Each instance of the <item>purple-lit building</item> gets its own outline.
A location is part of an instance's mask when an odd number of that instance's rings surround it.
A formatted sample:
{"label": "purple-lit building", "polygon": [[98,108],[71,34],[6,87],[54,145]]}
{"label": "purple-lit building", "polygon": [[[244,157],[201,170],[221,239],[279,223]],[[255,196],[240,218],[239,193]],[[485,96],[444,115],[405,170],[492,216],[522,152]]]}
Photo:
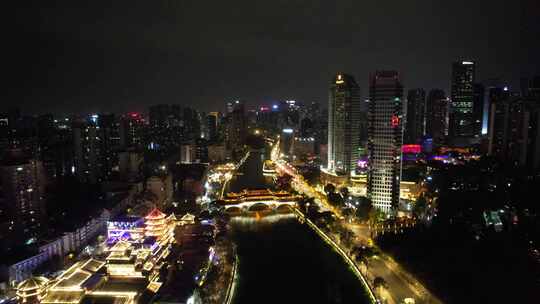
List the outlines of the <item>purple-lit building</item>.
{"label": "purple-lit building", "polygon": [[141,239],[144,235],[144,218],[138,217],[128,217],[124,216],[115,218],[107,222],[107,231],[108,243],[111,244],[115,243],[120,240],[127,241],[133,241]]}

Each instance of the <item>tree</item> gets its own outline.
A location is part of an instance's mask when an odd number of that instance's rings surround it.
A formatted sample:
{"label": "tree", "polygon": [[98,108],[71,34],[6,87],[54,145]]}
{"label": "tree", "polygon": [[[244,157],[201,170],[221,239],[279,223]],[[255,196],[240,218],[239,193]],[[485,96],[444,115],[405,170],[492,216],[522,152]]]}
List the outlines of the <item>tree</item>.
{"label": "tree", "polygon": [[421,195],[417,200],[414,205],[413,208],[413,214],[418,218],[422,218],[425,213],[427,206],[426,197],[425,199],[424,195]]}
{"label": "tree", "polygon": [[314,198],[310,197],[303,197],[302,199],[298,201],[298,205],[299,209],[307,214],[318,211],[318,210],[314,209],[318,207],[315,203],[314,200]]}
{"label": "tree", "polygon": [[340,191],[340,193],[344,199],[348,197],[349,195],[349,189],[346,187],[341,187],[339,191]]}
{"label": "tree", "polygon": [[335,187],[333,184],[329,183],[324,186],[324,190],[327,195],[331,193],[335,193],[336,188]]}
{"label": "tree", "polygon": [[355,216],[361,221],[368,221],[369,219],[369,215],[371,211],[373,208],[371,200],[370,200],[366,198],[362,199],[356,210]]}
{"label": "tree", "polygon": [[370,223],[373,224],[383,221],[384,221],[385,217],[385,214],[380,209],[376,208],[372,208],[369,212],[368,218]]}
{"label": "tree", "polygon": [[374,282],[374,287],[377,288],[381,287],[386,288],[387,286],[387,282],[383,279],[385,278],[379,277],[375,277]]}
{"label": "tree", "polygon": [[327,196],[329,203],[335,206],[342,206],[344,203],[343,197],[339,194],[334,192],[330,192]]}

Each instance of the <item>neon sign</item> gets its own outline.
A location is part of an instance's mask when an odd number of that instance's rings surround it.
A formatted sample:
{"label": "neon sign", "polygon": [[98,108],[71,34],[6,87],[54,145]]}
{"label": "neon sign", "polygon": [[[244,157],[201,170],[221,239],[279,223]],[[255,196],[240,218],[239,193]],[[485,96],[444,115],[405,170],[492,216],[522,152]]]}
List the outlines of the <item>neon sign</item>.
{"label": "neon sign", "polygon": [[394,128],[399,126],[399,117],[395,115],[393,115],[391,121],[392,127],[394,127]]}
{"label": "neon sign", "polygon": [[421,146],[417,144],[407,144],[402,146],[402,152],[404,153],[408,153],[417,154],[421,152]]}

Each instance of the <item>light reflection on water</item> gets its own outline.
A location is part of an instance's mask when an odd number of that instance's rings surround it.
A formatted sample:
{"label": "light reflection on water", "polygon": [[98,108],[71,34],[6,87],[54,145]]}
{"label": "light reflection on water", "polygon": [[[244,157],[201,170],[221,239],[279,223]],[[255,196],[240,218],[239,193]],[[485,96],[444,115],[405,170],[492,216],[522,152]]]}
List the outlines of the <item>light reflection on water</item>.
{"label": "light reflection on water", "polygon": [[254,217],[244,217],[242,216],[232,217],[230,221],[234,226],[240,226],[243,228],[251,228],[248,230],[255,230],[259,227],[274,224],[280,222],[291,221],[296,220],[296,215],[292,214],[280,214],[268,215],[260,218]]}

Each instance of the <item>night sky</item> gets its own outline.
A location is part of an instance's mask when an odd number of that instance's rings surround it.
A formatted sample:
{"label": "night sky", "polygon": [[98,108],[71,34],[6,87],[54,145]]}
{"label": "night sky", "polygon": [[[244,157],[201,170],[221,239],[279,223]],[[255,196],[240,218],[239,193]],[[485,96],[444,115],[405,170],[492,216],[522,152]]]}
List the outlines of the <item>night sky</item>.
{"label": "night sky", "polygon": [[252,106],[284,99],[327,103],[327,88],[332,75],[339,71],[352,73],[361,86],[363,96],[367,94],[369,73],[377,69],[395,69],[400,71],[406,89],[416,87],[449,89],[451,62],[463,58],[477,61],[477,77],[481,81],[491,78],[507,79],[517,89],[519,77],[540,74],[540,1],[467,0],[347,1],[283,0],[263,1],[118,1],[16,1],[20,7],[3,9],[8,21],[4,29],[4,73],[8,78],[0,109],[15,105],[26,113],[72,113],[143,110],[152,104],[165,103],[191,105],[203,110],[223,110],[225,101],[242,99]]}

